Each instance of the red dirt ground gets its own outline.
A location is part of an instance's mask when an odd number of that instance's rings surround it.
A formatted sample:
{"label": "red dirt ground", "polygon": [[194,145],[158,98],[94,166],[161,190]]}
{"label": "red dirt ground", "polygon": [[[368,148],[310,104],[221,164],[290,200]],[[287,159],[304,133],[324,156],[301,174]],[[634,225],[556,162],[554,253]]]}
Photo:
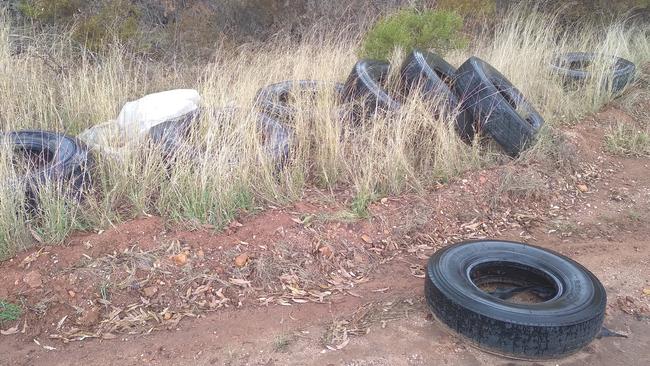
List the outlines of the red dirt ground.
{"label": "red dirt ground", "polygon": [[[349,222],[337,215],[346,205],[316,191],[308,192],[303,200],[290,207],[273,207],[241,218],[221,234],[210,230],[182,231],[169,228],[159,217],[140,218],[101,233],[77,234],[64,245],[28,251],[0,265],[4,278],[0,286],[0,295],[27,308],[21,321],[0,325],[7,335],[0,335],[0,365],[205,365],[431,365],[511,365],[522,364],[474,349],[431,319],[423,302],[423,269],[429,256],[439,248],[464,239],[494,238],[524,241],[558,251],[585,265],[602,281],[608,292],[607,326],[630,337],[598,339],[576,355],[542,365],[650,365],[650,224],[650,159],[614,157],[603,152],[603,137],[608,124],[630,118],[622,109],[612,106],[564,132],[578,159],[572,169],[534,163],[524,166],[520,162],[469,174],[423,195],[392,196],[372,204],[368,220]],[[508,176],[517,178],[517,184],[503,185]]]}

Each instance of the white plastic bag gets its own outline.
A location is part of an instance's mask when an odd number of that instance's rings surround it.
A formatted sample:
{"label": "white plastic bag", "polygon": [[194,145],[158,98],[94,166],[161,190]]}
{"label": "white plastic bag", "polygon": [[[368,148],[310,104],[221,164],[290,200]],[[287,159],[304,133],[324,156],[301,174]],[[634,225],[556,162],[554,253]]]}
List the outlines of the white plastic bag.
{"label": "white plastic bag", "polygon": [[199,108],[200,98],[199,93],[193,89],[176,89],[147,95],[140,99],[126,103],[119,114],[116,123],[127,137],[140,137],[144,136],[154,127],[166,121],[172,120],[191,113],[197,113]]}
{"label": "white plastic bag", "polygon": [[197,91],[192,89],[177,89],[147,95],[137,100],[125,103],[116,120],[96,125],[80,133],[78,138],[90,146],[113,158],[122,159],[130,152],[132,148],[138,146],[153,128],[169,121],[173,121],[185,116],[198,114],[200,97]]}

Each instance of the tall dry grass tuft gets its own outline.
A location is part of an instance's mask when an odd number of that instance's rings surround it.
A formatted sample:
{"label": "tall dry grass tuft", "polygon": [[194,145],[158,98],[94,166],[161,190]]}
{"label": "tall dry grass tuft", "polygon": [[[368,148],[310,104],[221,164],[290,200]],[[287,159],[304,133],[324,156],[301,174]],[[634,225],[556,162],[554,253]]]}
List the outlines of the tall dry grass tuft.
{"label": "tall dry grass tuft", "polygon": [[[343,34],[325,36],[319,31],[304,35],[298,45],[280,39],[254,49],[244,45],[235,56],[218,52],[209,64],[165,64],[132,57],[117,45],[100,56],[82,51],[65,35],[26,34],[28,41],[18,53],[14,46],[18,31],[0,19],[0,118],[2,131],[38,128],[76,134],[88,127],[112,120],[124,103],[152,92],[175,88],[196,88],[202,96],[203,111],[196,131],[171,158],[165,158],[164,148],[139,141],[115,142],[116,155],[95,151],[94,186],[83,201],[72,200],[59,189],[46,189],[39,194],[40,212],[28,213],[21,189],[6,189],[7,184],[0,184],[0,257],[6,257],[32,243],[35,232],[46,243],[57,243],[73,230],[101,228],[140,215],[154,214],[193,227],[207,224],[221,228],[242,210],[249,210],[266,203],[283,204],[300,197],[305,187],[315,186],[334,193],[346,188],[352,192],[351,211],[362,217],[370,201],[382,195],[424,190],[436,182],[446,181],[466,170],[488,165],[503,158],[497,150],[480,140],[468,145],[459,140],[453,128],[453,110],[449,115],[432,113],[443,101],[425,101],[418,97],[406,98],[399,112],[368,117],[367,122],[358,128],[350,128],[332,90],[325,89],[315,97],[295,95],[295,117],[281,121],[291,128],[292,149],[290,158],[280,170],[276,161],[270,158],[252,104],[258,88],[278,81],[313,79],[333,82],[345,80],[354,63],[359,37]],[[534,104],[552,127],[569,122],[597,109],[613,97],[600,86],[606,66],[593,68],[599,74],[578,90],[565,90],[560,79],[547,72],[553,56],[566,51],[591,51],[622,56],[642,65],[650,59],[648,33],[622,22],[605,27],[587,24],[570,33],[558,30],[555,17],[521,9],[510,14],[492,35],[479,38],[470,49],[448,55],[448,60],[457,66],[474,53],[502,71]],[[15,180],[18,170],[6,145],[0,152],[0,182]],[[544,136],[535,151],[553,155],[553,144]],[[404,56],[398,51],[392,60],[397,66]]]}

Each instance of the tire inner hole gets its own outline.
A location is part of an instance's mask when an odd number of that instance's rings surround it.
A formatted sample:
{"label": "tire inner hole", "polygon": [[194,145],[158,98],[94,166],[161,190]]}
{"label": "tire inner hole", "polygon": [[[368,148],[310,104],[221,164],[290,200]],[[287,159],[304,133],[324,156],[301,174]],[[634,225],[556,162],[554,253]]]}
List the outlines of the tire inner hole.
{"label": "tire inner hole", "polygon": [[434,68],[433,70],[436,75],[448,86],[451,88],[453,85],[453,79],[449,76],[445,74],[439,70]]}
{"label": "tire inner hole", "polygon": [[567,63],[567,67],[571,70],[585,70],[590,67],[591,63],[591,61],[587,60],[577,60],[575,61],[571,61]]}
{"label": "tire inner hole", "polygon": [[19,176],[28,174],[31,172],[39,170],[44,168],[53,161],[54,155],[50,150],[33,149],[18,147],[14,149],[14,153],[12,156],[12,164],[17,175]]}
{"label": "tire inner hole", "polygon": [[521,263],[502,261],[493,261],[479,264],[470,269],[469,276],[474,285],[489,295],[508,302],[522,304],[532,304],[545,302],[555,297],[558,295],[559,287],[553,278],[545,272],[530,266]]}

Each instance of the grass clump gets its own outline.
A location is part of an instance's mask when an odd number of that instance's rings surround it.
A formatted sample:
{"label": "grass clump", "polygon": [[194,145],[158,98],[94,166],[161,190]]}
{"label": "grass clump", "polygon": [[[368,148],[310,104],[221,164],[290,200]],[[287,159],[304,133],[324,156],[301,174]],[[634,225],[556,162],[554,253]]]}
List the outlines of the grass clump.
{"label": "grass clump", "polygon": [[20,306],[1,299],[0,300],[0,323],[7,322],[15,321],[19,319],[22,313],[22,310]]}
{"label": "grass clump", "polygon": [[370,215],[369,207],[371,203],[375,201],[376,197],[375,195],[364,191],[361,191],[355,196],[350,205],[350,211],[354,216],[354,217],[363,219],[369,217]]}
{"label": "grass clump", "polygon": [[274,339],[273,344],[273,350],[278,353],[283,353],[287,352],[291,344],[294,342],[295,338],[293,335],[279,335]]}
{"label": "grass clump", "polygon": [[415,9],[403,9],[377,22],[366,34],[360,52],[360,57],[376,59],[388,59],[396,48],[400,48],[407,52],[416,48],[427,49],[434,49],[441,53],[451,49],[464,48],[467,44],[467,40],[460,34],[463,24],[463,19],[454,12],[446,10],[429,10],[419,11]]}
{"label": "grass clump", "polygon": [[650,133],[645,131],[621,124],[619,124],[608,133],[605,137],[605,145],[608,152],[618,155],[642,157],[650,156]]}

